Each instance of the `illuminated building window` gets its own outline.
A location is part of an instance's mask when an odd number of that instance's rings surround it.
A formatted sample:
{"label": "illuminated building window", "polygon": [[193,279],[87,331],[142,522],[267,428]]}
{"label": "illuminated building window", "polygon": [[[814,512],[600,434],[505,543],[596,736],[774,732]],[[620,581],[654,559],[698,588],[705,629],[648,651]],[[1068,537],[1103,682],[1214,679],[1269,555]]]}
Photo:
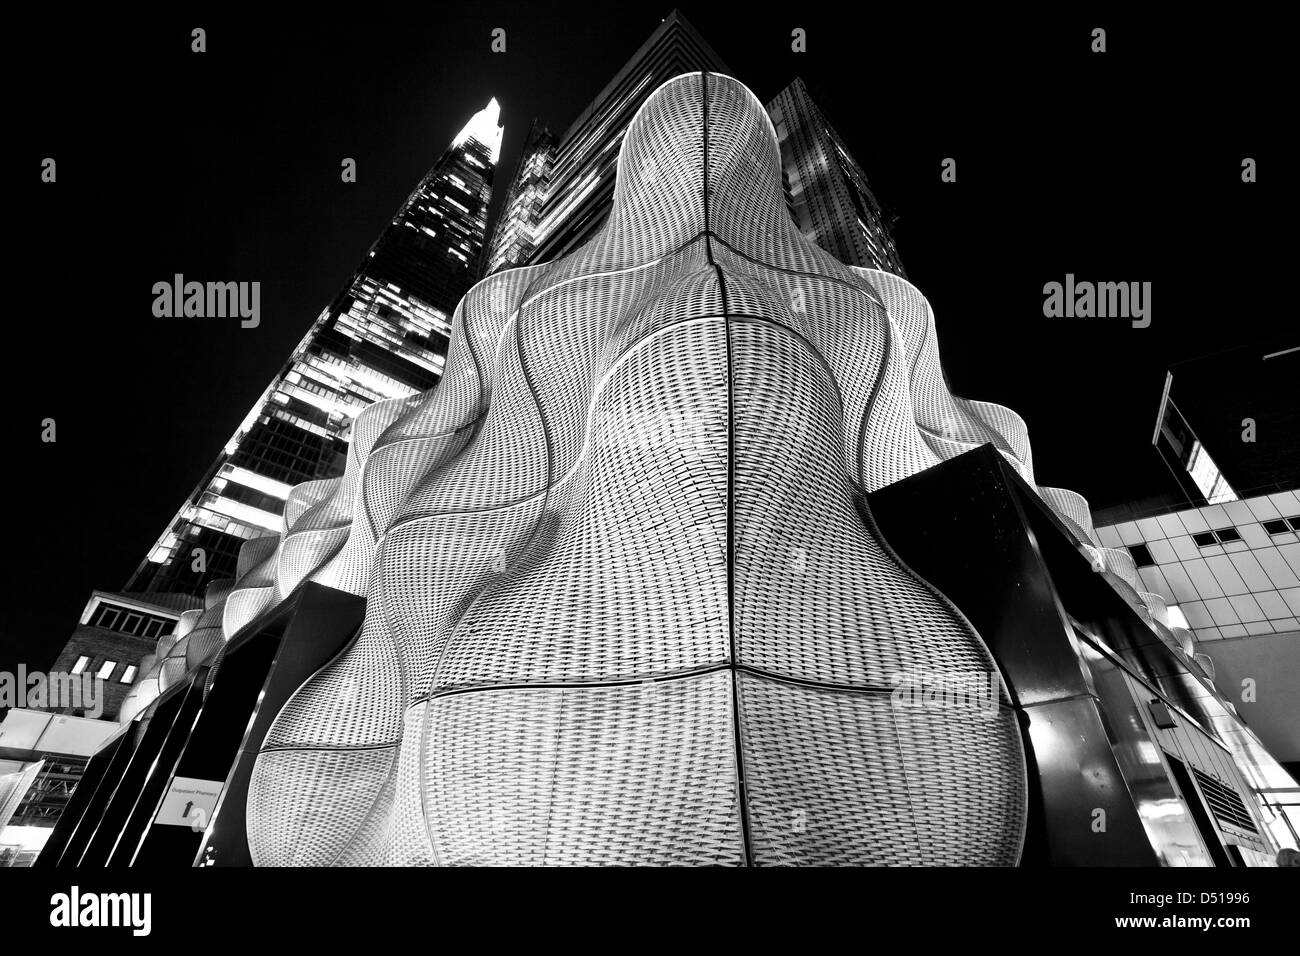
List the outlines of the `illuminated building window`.
{"label": "illuminated building window", "polygon": [[[279,532],[288,492],[302,482],[337,477],[345,463],[350,421],[371,402],[387,398],[403,398],[433,388],[442,373],[452,313],[474,278],[472,265],[482,252],[493,174],[503,132],[495,99],[474,116],[407,198],[335,301],[324,309],[293,352],[290,367],[269,386],[224,447],[213,478],[185,504],[124,589],[128,591],[178,591],[201,595],[212,580],[235,575],[239,545],[245,540]],[[202,546],[209,557],[203,574],[192,574],[185,552],[192,545]]]}
{"label": "illuminated building window", "polygon": [[110,659],[106,659],[96,673],[96,677],[100,679],[106,680],[110,677],[117,665],[116,661]]}
{"label": "illuminated building window", "polygon": [[90,658],[85,655],[80,655],[71,670],[71,674],[80,674],[84,672],[90,663]]}
{"label": "illuminated building window", "polygon": [[1181,464],[1194,486],[1210,505],[1238,500],[1238,496],[1167,394],[1169,378],[1167,378],[1166,395],[1163,400],[1156,433],[1153,440],[1168,462]]}
{"label": "illuminated building window", "polygon": [[138,669],[137,665],[127,665],[124,670],[118,681],[123,684],[130,684],[134,682]]}

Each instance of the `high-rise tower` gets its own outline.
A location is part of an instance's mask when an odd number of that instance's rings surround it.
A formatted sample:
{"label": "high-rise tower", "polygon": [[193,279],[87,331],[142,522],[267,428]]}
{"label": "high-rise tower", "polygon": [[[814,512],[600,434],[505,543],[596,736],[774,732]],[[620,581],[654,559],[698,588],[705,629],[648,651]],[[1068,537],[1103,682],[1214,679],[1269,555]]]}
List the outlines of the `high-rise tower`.
{"label": "high-rise tower", "polygon": [[803,81],[798,78],[766,105],[780,143],[783,187],[791,215],[803,235],[846,264],[876,269],[906,276],[882,209],[870,188],[865,173],[809,93]]}
{"label": "high-rise tower", "polygon": [[[595,234],[612,210],[618,153],[624,134],[637,111],[656,89],[672,77],[689,72],[708,71],[731,76],[731,70],[678,11],[674,9],[561,136],[530,135],[513,178],[506,204],[494,228],[484,276],[509,266],[547,262],[575,250]],[[543,129],[535,122],[534,131]]]}
{"label": "high-rise tower", "polygon": [[[483,261],[483,276],[509,267],[544,263],[574,251],[600,228],[612,208],[615,167],[620,143],[633,116],[651,93],[670,77],[700,70],[732,76],[729,68],[682,15],[674,10],[566,131],[557,138],[536,120],[528,137]],[[866,174],[814,100],[801,79],[795,80],[766,105],[781,147],[782,182],[789,213],[803,235],[846,264],[906,275],[886,215],[867,182]]]}
{"label": "high-rise tower", "polygon": [[454,307],[472,283],[483,248],[494,171],[503,131],[495,98],[467,123],[391,220],[351,279],[318,318],[221,452],[127,584],[127,591],[175,591],[201,595],[210,581],[235,575],[237,554],[244,541],[279,531],[288,491],[299,482],[341,475],[354,416],[375,401],[413,396],[433,386],[442,374]]}
{"label": "high-rise tower", "polygon": [[486,275],[527,263],[535,247],[535,230],[540,220],[540,211],[547,197],[548,182],[555,155],[556,137],[539,120],[534,120],[525,139],[516,171],[502,205],[489,243],[485,248],[482,274]]}

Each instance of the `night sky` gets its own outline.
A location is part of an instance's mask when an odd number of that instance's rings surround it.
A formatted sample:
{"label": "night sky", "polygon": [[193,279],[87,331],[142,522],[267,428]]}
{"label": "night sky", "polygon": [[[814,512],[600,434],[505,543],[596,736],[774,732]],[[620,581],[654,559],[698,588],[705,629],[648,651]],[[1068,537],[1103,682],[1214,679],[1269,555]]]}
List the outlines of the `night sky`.
{"label": "night sky", "polygon": [[[7,325],[15,447],[3,490],[11,512],[0,667],[12,658],[46,668],[68,637],[92,588],[119,589],[323,306],[334,296],[402,201],[469,116],[496,95],[507,130],[496,186],[500,200],[532,116],[562,132],[672,8],[624,0],[614,5],[421,5],[416,13],[317,7],[280,20],[265,3],[253,12],[155,13],[145,21],[64,17],[47,6],[11,35],[12,56],[26,60],[25,82],[10,90],[17,134],[7,154],[22,209],[9,231],[18,258]],[[681,9],[732,69],[764,101],[801,75],[897,220],[895,235],[909,275],[935,306],[942,357],[955,393],[1012,406],[1028,421],[1039,482],[1076,489],[1099,507],[1172,489],[1172,481],[1149,442],[1168,365],[1295,327],[1294,307],[1279,301],[1281,247],[1274,235],[1284,169],[1269,162],[1275,139],[1292,121],[1271,75],[1280,53],[1261,44],[1282,34],[1252,12],[1249,23],[1145,24],[1118,13],[943,16],[927,5],[910,18],[861,4],[870,19],[715,4]],[[234,320],[153,318],[151,285],[176,273],[195,279],[262,282],[262,326],[246,331]],[[1135,329],[1123,320],[1049,320],[1042,315],[1043,285],[1072,273],[1084,280],[1153,282],[1151,328]],[[1242,157],[1259,159],[1260,183],[1240,182]],[[1088,52],[1092,27],[1108,28],[1108,53]],[[57,184],[38,182],[42,157],[58,160]],[[190,29],[207,29],[208,53],[190,53]],[[790,52],[791,28],[808,30],[808,53]],[[958,182],[940,183],[942,158],[957,158]],[[507,54],[490,53],[490,31],[507,29]],[[57,444],[40,443],[40,421],[57,419]],[[358,183],[340,182],[342,158],[357,159]]]}

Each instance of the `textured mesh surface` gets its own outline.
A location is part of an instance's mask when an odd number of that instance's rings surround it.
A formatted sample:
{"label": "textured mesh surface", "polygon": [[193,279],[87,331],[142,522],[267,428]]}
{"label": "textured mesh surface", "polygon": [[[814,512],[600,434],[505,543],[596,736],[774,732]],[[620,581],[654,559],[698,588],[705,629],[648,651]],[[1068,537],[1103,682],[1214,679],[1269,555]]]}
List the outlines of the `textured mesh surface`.
{"label": "textured mesh surface", "polygon": [[259,614],[275,604],[279,597],[276,586],[277,552],[281,538],[274,536],[247,541],[240,551],[236,581],[224,604],[222,623],[222,631],[227,638],[232,637]]}
{"label": "textured mesh surface", "polygon": [[160,658],[155,652],[144,656],[138,665],[139,675],[133,686],[129,688],[120,705],[117,718],[119,723],[126,724],[156,699],[160,691],[158,685]]}
{"label": "textured mesh surface", "polygon": [[1167,605],[1163,597],[1157,593],[1139,591],[1138,595],[1148,611],[1152,620],[1168,627],[1168,610]]}
{"label": "textured mesh surface", "polygon": [[[744,852],[734,772],[734,745],[729,673],[720,671],[651,685],[498,690],[438,697],[426,704],[422,783],[436,861],[449,864],[733,864],[743,862]],[[598,846],[589,839],[592,832],[604,835]]]}
{"label": "textured mesh surface", "polygon": [[1199,666],[1212,685],[1215,675],[1215,669],[1213,661],[1208,655],[1197,653],[1193,655],[1194,662]]}
{"label": "textured mesh surface", "polygon": [[[344,478],[305,491],[276,553],[277,595],[306,577],[367,595],[366,619],[356,643],[301,686],[277,717],[256,764],[249,801],[249,839],[259,864],[1012,864],[1019,858],[1025,814],[1025,765],[1017,728],[987,648],[949,602],[900,564],[866,518],[865,493],[990,440],[1026,475],[1033,475],[1025,423],[1007,408],[953,398],[944,382],[928,304],[911,285],[891,275],[846,267],[798,235],[784,206],[774,131],[763,107],[734,79],[692,73],[663,85],[632,120],[620,152],[614,210],[601,232],[563,261],[495,274],[474,287],[457,308],[446,372],[438,388],[407,402],[378,405],[359,417]],[[901,708],[891,689],[911,673],[991,685],[987,711]],[[251,554],[247,578],[227,602],[263,586]]]}
{"label": "textured mesh surface", "polygon": [[159,692],[163,692],[183,678],[187,670],[186,658],[189,638],[207,610],[197,609],[182,613],[172,634],[161,637],[157,645],[158,669],[157,679]]}
{"label": "textured mesh surface", "polygon": [[1107,572],[1116,576],[1132,589],[1137,589],[1138,583],[1135,563],[1130,553],[1125,549],[1100,548],[1099,551]]}
{"label": "textured mesh surface", "polygon": [[1096,547],[1101,546],[1095,533],[1087,501],[1075,492],[1059,488],[1039,486],[1038,490],[1043,499],[1052,507],[1067,525],[1072,528],[1084,543]]}
{"label": "textured mesh surface", "polygon": [[184,672],[199,666],[213,656],[224,642],[223,624],[226,602],[234,590],[235,582],[229,578],[211,582],[205,592],[205,606],[188,635],[174,645],[166,663],[180,662]]}
{"label": "textured mesh surface", "polygon": [[[887,693],[807,687],[744,675],[740,682],[755,859],[760,862],[781,865],[954,865],[976,858],[989,865],[1014,865],[1019,856],[1024,779],[1014,715],[1003,708],[991,719],[973,711],[897,707]],[[852,779],[852,787],[829,783]]]}

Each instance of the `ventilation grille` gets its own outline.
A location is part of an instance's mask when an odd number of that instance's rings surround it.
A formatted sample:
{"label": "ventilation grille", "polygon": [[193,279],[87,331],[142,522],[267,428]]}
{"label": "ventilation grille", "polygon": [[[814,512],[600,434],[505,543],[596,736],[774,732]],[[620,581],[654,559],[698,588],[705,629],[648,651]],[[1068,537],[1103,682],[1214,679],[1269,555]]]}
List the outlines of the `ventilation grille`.
{"label": "ventilation grille", "polygon": [[1222,826],[1232,826],[1250,833],[1258,832],[1248,809],[1236,791],[1198,769],[1191,768],[1197,783],[1218,822]]}

